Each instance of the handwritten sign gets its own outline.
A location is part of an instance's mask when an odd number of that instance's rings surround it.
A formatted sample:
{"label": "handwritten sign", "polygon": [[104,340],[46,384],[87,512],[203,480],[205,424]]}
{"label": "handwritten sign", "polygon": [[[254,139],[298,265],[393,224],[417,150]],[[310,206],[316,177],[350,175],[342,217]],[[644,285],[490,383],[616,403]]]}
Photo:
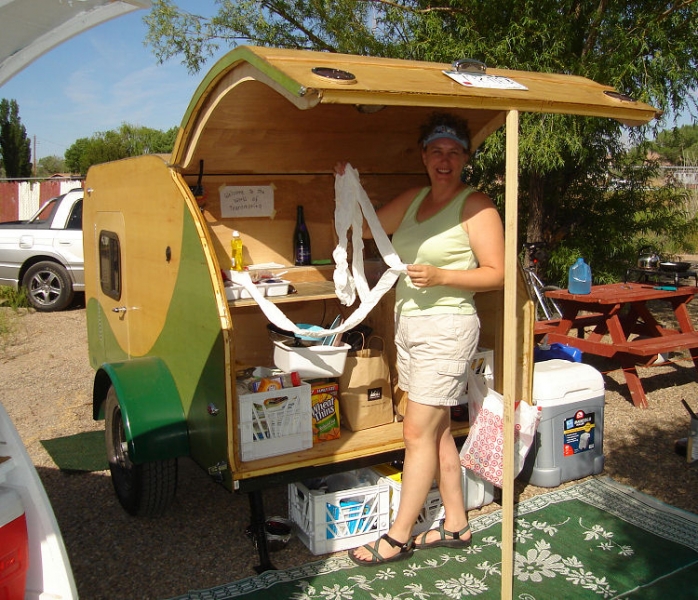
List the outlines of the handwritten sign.
{"label": "handwritten sign", "polygon": [[495,89],[504,89],[527,90],[528,88],[507,77],[490,75],[476,74],[451,71],[443,71],[443,73],[462,85],[466,87],[475,87]]}
{"label": "handwritten sign", "polygon": [[221,209],[221,217],[226,218],[251,217],[259,217],[272,216],[274,213],[274,190],[272,186],[223,186],[219,189]]}

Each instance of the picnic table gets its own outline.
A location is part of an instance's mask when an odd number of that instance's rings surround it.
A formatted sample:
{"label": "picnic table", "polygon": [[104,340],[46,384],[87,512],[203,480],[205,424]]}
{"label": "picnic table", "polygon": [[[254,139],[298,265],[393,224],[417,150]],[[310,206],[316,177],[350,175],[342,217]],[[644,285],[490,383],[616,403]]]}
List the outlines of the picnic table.
{"label": "picnic table", "polygon": [[[698,291],[698,286],[660,286],[644,283],[618,283],[592,286],[590,294],[584,295],[571,294],[566,290],[554,290],[546,292],[547,296],[556,300],[562,311],[562,318],[554,320],[537,322],[534,329],[536,340],[547,334],[549,343],[562,343],[578,348],[584,352],[620,361],[633,404],[641,409],[648,406],[647,399],[636,368],[638,364],[649,366],[653,364],[659,355],[673,351],[688,350],[695,365],[698,370],[698,334],[693,325],[687,307]],[[666,327],[659,323],[649,309],[648,303],[655,300],[665,301],[671,306],[678,328]]]}

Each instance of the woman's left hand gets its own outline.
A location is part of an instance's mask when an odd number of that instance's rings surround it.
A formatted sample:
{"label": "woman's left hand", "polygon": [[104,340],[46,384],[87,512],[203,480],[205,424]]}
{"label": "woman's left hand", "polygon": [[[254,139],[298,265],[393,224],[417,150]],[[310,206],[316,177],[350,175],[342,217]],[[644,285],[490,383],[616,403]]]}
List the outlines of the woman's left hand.
{"label": "woman's left hand", "polygon": [[431,265],[421,264],[411,264],[407,266],[407,274],[415,287],[429,287],[439,284],[439,269]]}

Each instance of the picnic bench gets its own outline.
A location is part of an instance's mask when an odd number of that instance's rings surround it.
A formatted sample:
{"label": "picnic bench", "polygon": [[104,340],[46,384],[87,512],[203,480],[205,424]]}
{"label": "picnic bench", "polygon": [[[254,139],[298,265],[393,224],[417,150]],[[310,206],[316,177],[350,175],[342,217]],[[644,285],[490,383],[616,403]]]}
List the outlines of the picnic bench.
{"label": "picnic bench", "polygon": [[[562,311],[562,317],[558,320],[537,322],[534,329],[537,340],[546,335],[549,343],[564,343],[588,353],[620,361],[633,405],[642,408],[648,407],[646,395],[636,369],[637,364],[651,366],[659,355],[675,351],[688,350],[695,365],[698,370],[698,334],[693,325],[687,307],[698,291],[698,286],[677,286],[672,290],[644,283],[619,283],[593,286],[589,295],[570,294],[567,290],[549,290],[546,295],[556,300]],[[678,328],[666,327],[659,323],[648,307],[648,303],[655,300],[667,302],[671,306]]]}

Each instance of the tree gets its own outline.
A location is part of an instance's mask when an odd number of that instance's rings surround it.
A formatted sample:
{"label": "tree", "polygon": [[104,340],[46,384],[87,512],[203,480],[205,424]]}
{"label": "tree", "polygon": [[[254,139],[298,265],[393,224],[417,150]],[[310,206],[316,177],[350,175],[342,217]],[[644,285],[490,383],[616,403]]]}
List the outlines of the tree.
{"label": "tree", "polygon": [[27,136],[26,129],[21,123],[18,104],[15,100],[1,99],[0,104],[0,153],[2,160],[2,164],[6,177],[13,178],[19,178],[30,177],[32,173],[30,142]]}
{"label": "tree", "polygon": [[64,159],[58,156],[52,155],[54,156],[47,156],[40,159],[37,162],[36,177],[49,177],[56,174],[65,172],[66,168]]}
{"label": "tree", "polygon": [[68,148],[65,154],[66,167],[72,172],[85,175],[90,166],[101,163],[143,154],[160,153],[170,153],[173,148],[177,132],[176,126],[164,132],[150,128],[131,125],[123,123],[118,130],[112,130],[98,133],[89,138],[81,138]]}
{"label": "tree", "polygon": [[689,165],[694,166],[698,161],[698,125],[687,125],[682,127],[667,129],[659,132],[654,141],[649,144],[649,148],[654,151],[664,160],[672,165]]}
{"label": "tree", "polygon": [[[698,83],[698,0],[664,2],[589,0],[504,0],[496,5],[471,0],[434,2],[425,0],[281,0],[220,2],[218,14],[210,19],[177,10],[171,0],[156,0],[145,20],[149,28],[147,40],[161,62],[177,55],[191,72],[196,72],[219,46],[243,43],[446,62],[463,57],[476,57],[492,67],[569,73],[588,77],[672,114],[686,107],[697,109],[690,92]],[[546,114],[524,114],[521,121],[520,147],[521,159],[521,238],[559,245],[560,265],[572,255],[585,255],[599,278],[618,275],[636,254],[636,240],[646,234],[649,221],[641,216],[657,213],[665,218],[650,221],[664,235],[676,235],[678,222],[686,232],[696,225],[687,221],[671,188],[652,194],[646,193],[657,166],[643,160],[629,161],[622,135],[627,133],[637,145],[648,132],[646,127],[632,132],[609,120]],[[473,181],[500,202],[502,198],[503,140],[501,132],[490,137],[481,148],[472,172]],[[556,277],[562,281],[565,269],[558,265]],[[632,183],[614,188],[612,179]]]}

